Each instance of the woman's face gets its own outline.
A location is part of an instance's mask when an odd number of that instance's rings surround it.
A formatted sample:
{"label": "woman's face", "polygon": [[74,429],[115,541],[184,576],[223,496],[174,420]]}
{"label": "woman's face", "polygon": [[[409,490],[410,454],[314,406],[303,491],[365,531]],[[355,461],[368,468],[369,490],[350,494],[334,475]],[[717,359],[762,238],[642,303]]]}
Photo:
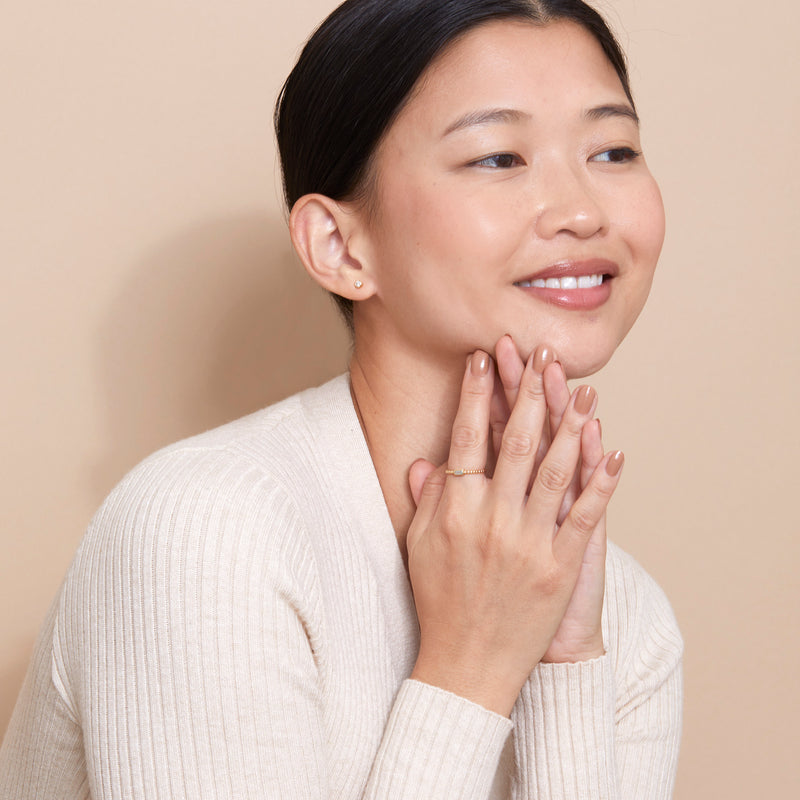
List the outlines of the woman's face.
{"label": "woman's face", "polygon": [[491,350],[501,335],[509,332],[525,357],[539,342],[553,346],[571,378],[599,370],[625,336],[645,303],[663,239],[664,218],[660,192],[641,155],[638,124],[616,73],[595,39],[581,27],[565,21],[541,27],[516,20],[487,23],[462,37],[431,65],[376,151],[373,210],[365,225],[376,294],[357,309],[356,324],[429,358],[451,358],[479,347]]}

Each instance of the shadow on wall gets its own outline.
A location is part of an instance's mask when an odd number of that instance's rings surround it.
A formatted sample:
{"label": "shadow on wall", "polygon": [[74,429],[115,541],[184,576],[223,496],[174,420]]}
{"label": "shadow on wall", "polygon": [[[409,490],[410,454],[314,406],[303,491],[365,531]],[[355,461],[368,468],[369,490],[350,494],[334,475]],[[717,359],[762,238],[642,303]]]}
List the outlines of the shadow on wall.
{"label": "shadow on wall", "polygon": [[318,384],[345,370],[349,340],[328,296],[309,279],[294,253],[283,220],[254,215],[210,222],[162,244],[130,269],[130,280],[111,307],[97,335],[98,396],[105,397],[108,451],[100,455],[93,469],[92,484],[101,497],[139,460],[161,446],[236,418],[304,388]]}

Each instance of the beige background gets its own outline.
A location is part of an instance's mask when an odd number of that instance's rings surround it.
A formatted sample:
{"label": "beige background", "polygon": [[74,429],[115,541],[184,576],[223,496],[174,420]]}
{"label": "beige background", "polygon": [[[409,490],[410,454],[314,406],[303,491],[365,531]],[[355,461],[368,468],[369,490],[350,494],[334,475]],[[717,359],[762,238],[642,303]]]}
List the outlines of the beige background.
{"label": "beige background", "polygon": [[[4,277],[1,345],[4,413],[0,545],[0,733],[5,729],[38,627],[92,511],[127,469],[155,447],[247,412],[343,370],[347,341],[326,299],[309,284],[291,255],[279,204],[271,124],[271,105],[300,43],[333,4],[332,0],[210,2],[206,0],[121,0],[111,3],[16,0],[0,31],[3,124],[0,128],[0,223]],[[672,600],[686,639],[686,713],[677,798],[797,797],[800,700],[797,489],[798,421],[798,232],[800,111],[797,58],[800,5],[772,2],[761,12],[743,0],[617,0],[608,13],[629,53],[650,165],[660,179],[668,210],[668,238],[650,305],[611,365],[597,378],[606,445],[625,448],[629,465],[611,517],[611,534],[657,577]]]}

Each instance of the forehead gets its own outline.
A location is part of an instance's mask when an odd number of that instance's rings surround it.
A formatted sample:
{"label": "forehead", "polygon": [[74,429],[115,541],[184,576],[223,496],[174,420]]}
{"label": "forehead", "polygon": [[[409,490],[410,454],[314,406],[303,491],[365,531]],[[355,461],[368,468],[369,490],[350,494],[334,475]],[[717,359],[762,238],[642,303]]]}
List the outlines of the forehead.
{"label": "forehead", "polygon": [[509,107],[537,115],[549,110],[582,109],[603,102],[628,102],[617,73],[594,36],[576,23],[564,21],[541,25],[520,20],[491,21],[469,31],[449,45],[427,68],[398,118],[413,117],[416,125],[424,121],[419,118],[449,116],[482,107]]}

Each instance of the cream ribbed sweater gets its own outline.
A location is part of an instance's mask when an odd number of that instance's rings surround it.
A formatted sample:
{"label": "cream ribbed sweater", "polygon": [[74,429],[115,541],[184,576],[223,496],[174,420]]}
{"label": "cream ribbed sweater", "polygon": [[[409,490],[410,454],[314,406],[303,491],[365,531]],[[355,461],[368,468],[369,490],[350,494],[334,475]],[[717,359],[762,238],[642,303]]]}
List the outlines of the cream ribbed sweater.
{"label": "cream ribbed sweater", "polygon": [[246,418],[162,450],[133,470],[111,494],[94,519],[46,622],[0,755],[0,798],[7,800],[83,798],[287,798],[542,798],[643,800],[671,796],[681,721],[681,640],[665,595],[633,560],[612,545],[609,550],[604,625],[607,656],[584,664],[538,665],[520,695],[510,721],[464,699],[408,678],[418,649],[418,627],[410,588],[370,456],[343,376]]}

